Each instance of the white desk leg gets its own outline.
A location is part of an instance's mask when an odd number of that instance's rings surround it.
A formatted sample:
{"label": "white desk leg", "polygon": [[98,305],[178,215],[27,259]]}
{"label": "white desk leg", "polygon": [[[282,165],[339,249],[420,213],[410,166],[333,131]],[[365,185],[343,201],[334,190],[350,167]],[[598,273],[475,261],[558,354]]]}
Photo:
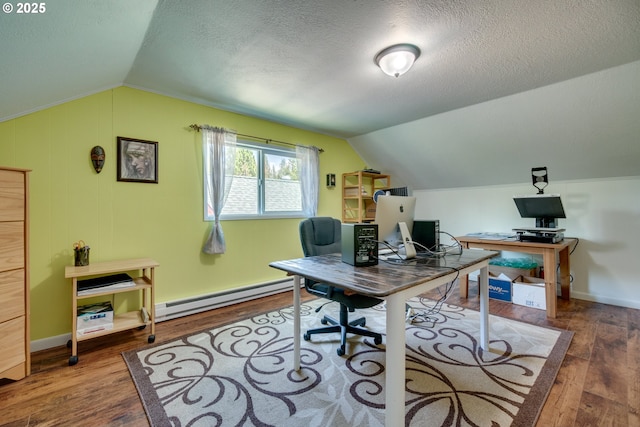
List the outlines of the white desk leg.
{"label": "white desk leg", "polygon": [[480,345],[483,350],[488,351],[489,349],[489,314],[488,281],[488,268],[486,266],[480,269],[479,284],[480,308]]}
{"label": "white desk leg", "polygon": [[293,315],[294,325],[294,370],[300,370],[300,304],[300,276],[294,274],[293,304],[294,316]]}
{"label": "white desk leg", "polygon": [[386,298],[386,306],[387,310],[386,319],[386,387],[385,404],[386,402],[385,419],[385,426],[404,426],[405,406],[405,360],[406,352],[405,348],[406,344],[405,331],[405,301],[397,294],[393,294]]}

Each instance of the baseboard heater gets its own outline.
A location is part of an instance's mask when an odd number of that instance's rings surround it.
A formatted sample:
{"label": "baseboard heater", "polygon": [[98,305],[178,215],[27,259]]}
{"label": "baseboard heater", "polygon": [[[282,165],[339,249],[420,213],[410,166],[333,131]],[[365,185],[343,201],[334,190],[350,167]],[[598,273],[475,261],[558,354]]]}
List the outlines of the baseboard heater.
{"label": "baseboard heater", "polygon": [[292,290],[293,288],[293,279],[290,278],[281,280],[263,283],[205,295],[174,301],[156,304],[155,308],[156,314],[156,322],[160,322],[185,316],[254,299]]}

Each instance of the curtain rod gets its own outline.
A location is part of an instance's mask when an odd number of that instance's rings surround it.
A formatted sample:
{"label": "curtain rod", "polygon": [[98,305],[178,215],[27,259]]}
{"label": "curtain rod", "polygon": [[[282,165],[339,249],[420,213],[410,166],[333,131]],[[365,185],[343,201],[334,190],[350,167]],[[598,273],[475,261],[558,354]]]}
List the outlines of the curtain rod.
{"label": "curtain rod", "polygon": [[[240,137],[250,138],[256,140],[262,141],[268,144],[270,143],[274,143],[291,146],[295,147],[299,147],[308,148],[308,146],[292,143],[281,141],[260,137],[249,135],[237,133],[235,134]],[[198,132],[204,127],[196,124],[192,124],[188,127]],[[325,151],[321,148],[318,148],[318,151],[321,153]]]}

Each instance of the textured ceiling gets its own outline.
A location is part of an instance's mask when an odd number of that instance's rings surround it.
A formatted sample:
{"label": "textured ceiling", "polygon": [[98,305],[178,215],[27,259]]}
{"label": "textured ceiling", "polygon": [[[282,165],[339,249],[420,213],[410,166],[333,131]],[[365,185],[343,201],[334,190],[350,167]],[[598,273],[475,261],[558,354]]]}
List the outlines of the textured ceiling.
{"label": "textured ceiling", "polygon": [[[640,2],[636,0],[548,1],[536,0],[290,1],[261,1],[191,0],[187,1],[117,0],[58,0],[46,3],[46,13],[38,15],[1,14],[0,19],[0,92],[0,121],[50,105],[123,84],[303,128],[346,138],[573,78],[640,59]],[[386,76],[372,63],[376,52],[390,45],[403,42],[417,44],[423,53],[410,72],[397,79]]]}

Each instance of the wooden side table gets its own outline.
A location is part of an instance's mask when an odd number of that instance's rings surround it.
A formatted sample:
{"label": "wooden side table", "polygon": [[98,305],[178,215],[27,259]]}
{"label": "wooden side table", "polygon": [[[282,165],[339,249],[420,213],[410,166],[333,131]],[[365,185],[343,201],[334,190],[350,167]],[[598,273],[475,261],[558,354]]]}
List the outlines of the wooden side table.
{"label": "wooden side table", "polygon": [[[135,328],[143,329],[150,325],[150,334],[147,340],[152,344],[155,340],[155,268],[160,265],[152,259],[142,258],[93,263],[86,266],[66,266],[65,271],[65,278],[71,279],[72,287],[72,336],[67,345],[71,350],[71,355],[69,361],[70,366],[77,364],[78,360],[77,342]],[[141,308],[145,308],[148,318],[143,317],[141,310],[137,310],[114,315],[113,324],[111,328],[84,335],[78,335],[77,308],[81,300],[98,296],[110,296],[128,292],[142,292],[142,303]],[[82,296],[78,296],[78,280],[83,278],[104,276],[114,273],[138,271],[132,278],[135,285],[118,289],[112,289],[108,287],[97,289],[97,292]]]}
{"label": "wooden side table", "polygon": [[[559,262],[559,276],[561,287],[561,298],[570,300],[570,259],[569,254],[571,246],[576,244],[577,239],[565,238],[562,242],[553,244],[533,242],[523,242],[515,240],[496,240],[482,239],[470,236],[455,237],[465,249],[476,248],[490,250],[519,252],[542,255],[543,260],[547,317],[555,318],[557,314],[557,297],[556,284],[558,280],[558,275],[556,270],[557,262]],[[468,298],[468,275],[460,277],[460,297]]]}

